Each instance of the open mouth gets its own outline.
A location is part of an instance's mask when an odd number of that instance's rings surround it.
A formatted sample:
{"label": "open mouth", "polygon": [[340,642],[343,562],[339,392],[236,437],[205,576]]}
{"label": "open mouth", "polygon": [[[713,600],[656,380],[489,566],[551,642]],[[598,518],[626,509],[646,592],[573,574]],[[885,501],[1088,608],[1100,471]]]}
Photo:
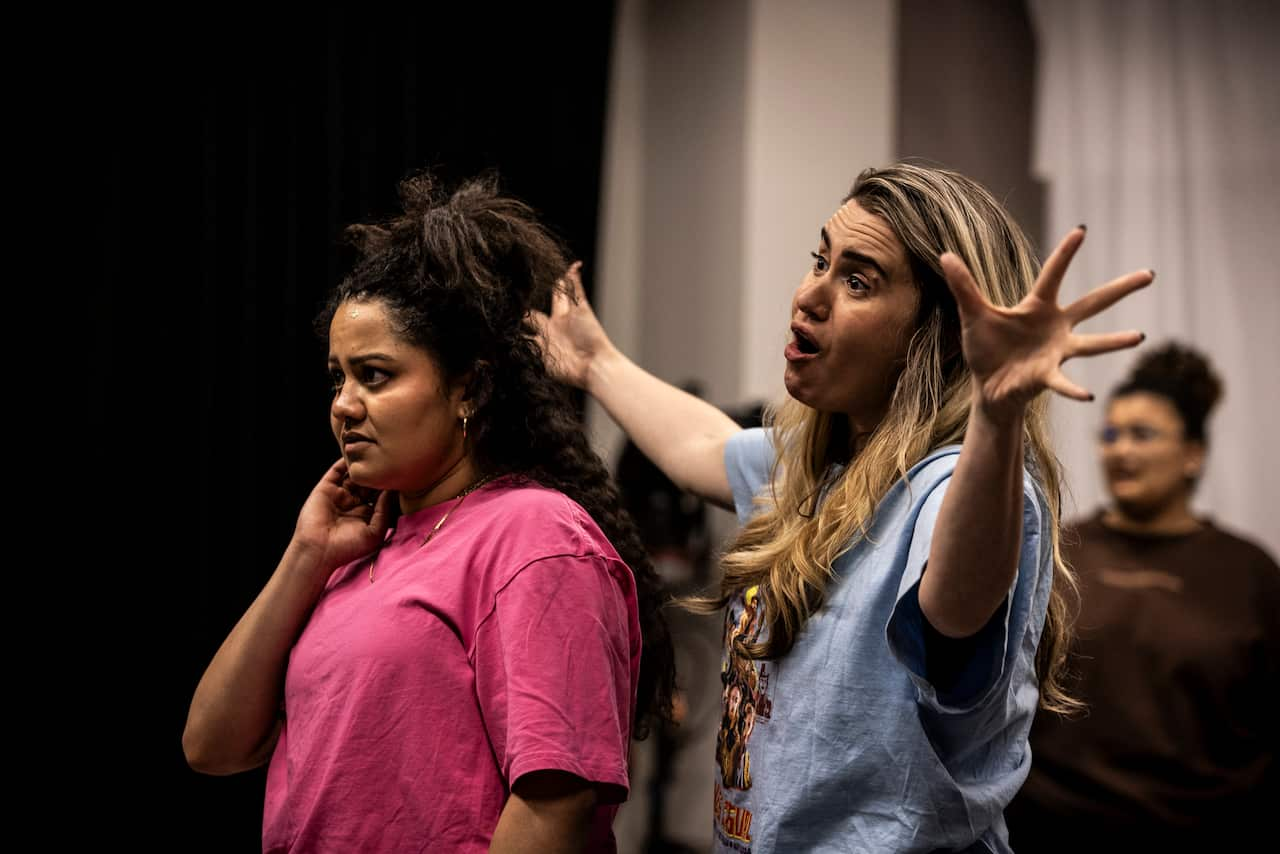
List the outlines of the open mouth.
{"label": "open mouth", "polygon": [[811,355],[817,354],[819,351],[817,344],[805,334],[799,330],[793,329],[796,347],[802,354]]}
{"label": "open mouth", "polygon": [[1140,480],[1140,474],[1137,472],[1122,470],[1112,470],[1107,473],[1107,480],[1113,485],[1135,483]]}

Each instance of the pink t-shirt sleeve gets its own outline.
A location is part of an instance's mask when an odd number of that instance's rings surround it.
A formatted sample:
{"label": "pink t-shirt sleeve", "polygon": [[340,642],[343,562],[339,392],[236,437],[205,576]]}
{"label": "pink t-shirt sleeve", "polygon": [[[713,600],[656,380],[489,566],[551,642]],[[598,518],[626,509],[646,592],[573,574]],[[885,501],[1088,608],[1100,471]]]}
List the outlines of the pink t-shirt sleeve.
{"label": "pink t-shirt sleeve", "polygon": [[493,611],[481,624],[476,637],[474,661],[479,704],[498,764],[509,785],[532,771],[555,770],[568,772],[599,785],[602,803],[625,801],[628,786],[627,761],[639,644],[634,585],[629,569],[619,561],[596,555],[551,557],[533,562],[515,575],[497,594]]}

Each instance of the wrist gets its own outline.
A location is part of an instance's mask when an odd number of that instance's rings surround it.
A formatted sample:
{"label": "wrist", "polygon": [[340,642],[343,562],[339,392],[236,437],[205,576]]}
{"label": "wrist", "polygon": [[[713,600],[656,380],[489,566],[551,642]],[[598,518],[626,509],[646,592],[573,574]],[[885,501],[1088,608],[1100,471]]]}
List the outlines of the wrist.
{"label": "wrist", "polygon": [[609,385],[611,377],[615,375],[618,367],[626,361],[626,357],[611,343],[606,341],[588,360],[584,374],[584,381],[583,390],[593,397],[600,397],[600,391]]}
{"label": "wrist", "polygon": [[292,573],[310,576],[332,570],[335,566],[328,566],[328,550],[325,544],[296,534],[286,548],[281,564]]}
{"label": "wrist", "polygon": [[985,427],[1000,432],[1015,432],[1020,434],[1023,428],[1028,400],[1019,395],[992,396],[985,394],[981,383],[974,380],[970,411],[970,426],[980,423]]}
{"label": "wrist", "polygon": [[289,544],[274,571],[268,586],[274,588],[279,595],[284,595],[288,601],[303,601],[310,608],[321,596],[334,568],[327,565],[326,549],[311,542],[303,541],[296,537]]}

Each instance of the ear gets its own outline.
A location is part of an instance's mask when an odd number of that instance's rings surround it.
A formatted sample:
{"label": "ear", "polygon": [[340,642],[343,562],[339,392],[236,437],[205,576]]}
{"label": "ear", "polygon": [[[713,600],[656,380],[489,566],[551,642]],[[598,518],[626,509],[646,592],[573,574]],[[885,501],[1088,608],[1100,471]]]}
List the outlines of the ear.
{"label": "ear", "polygon": [[1183,471],[1185,477],[1192,480],[1197,480],[1202,475],[1206,456],[1206,448],[1202,442],[1191,440],[1186,443],[1186,451],[1184,456]]}
{"label": "ear", "polygon": [[457,383],[460,393],[459,401],[466,410],[469,417],[481,410],[488,402],[492,393],[493,384],[492,377],[492,365],[486,361],[481,360],[476,362],[472,369],[462,376]]}

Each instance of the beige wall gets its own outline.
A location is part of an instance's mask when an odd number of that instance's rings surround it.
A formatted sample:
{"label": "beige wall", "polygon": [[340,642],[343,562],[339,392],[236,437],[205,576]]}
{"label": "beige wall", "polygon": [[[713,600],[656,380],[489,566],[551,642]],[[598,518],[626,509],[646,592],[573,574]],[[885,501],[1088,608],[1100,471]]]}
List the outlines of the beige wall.
{"label": "beige wall", "polygon": [[[789,299],[804,272],[820,226],[837,206],[859,169],[891,159],[893,127],[893,3],[888,0],[773,2],[622,0],[619,5],[606,146],[600,273],[595,279],[596,304],[613,339],[640,364],[670,382],[698,381],[710,401],[728,407],[780,393]],[[592,406],[588,418],[603,454],[614,460],[621,439],[601,411]]]}
{"label": "beige wall", "polygon": [[808,266],[820,227],[840,204],[860,169],[886,163],[893,155],[894,62],[893,5],[889,0],[778,2],[759,0],[751,4],[746,98],[745,228],[739,238],[747,261],[743,281],[742,334],[737,347],[743,370],[736,393],[742,399],[775,398],[782,394],[783,348],[787,340],[791,296]]}
{"label": "beige wall", "polygon": [[1002,201],[1037,246],[1043,247],[1044,189],[1031,170],[1035,86],[1036,42],[1024,0],[899,0],[896,42],[901,61],[897,65],[899,84],[896,108],[895,158],[920,158],[952,168],[980,182]]}
{"label": "beige wall", "polygon": [[[747,27],[741,3],[723,0],[692,3],[675,0],[623,0],[619,4],[606,141],[600,275],[595,279],[595,298],[606,328],[625,352],[657,376],[677,384],[696,380],[710,399],[728,403],[739,396],[740,369],[736,343],[741,335],[743,255],[745,118]],[[621,438],[598,407],[591,406],[588,420],[607,459],[615,461]]]}

